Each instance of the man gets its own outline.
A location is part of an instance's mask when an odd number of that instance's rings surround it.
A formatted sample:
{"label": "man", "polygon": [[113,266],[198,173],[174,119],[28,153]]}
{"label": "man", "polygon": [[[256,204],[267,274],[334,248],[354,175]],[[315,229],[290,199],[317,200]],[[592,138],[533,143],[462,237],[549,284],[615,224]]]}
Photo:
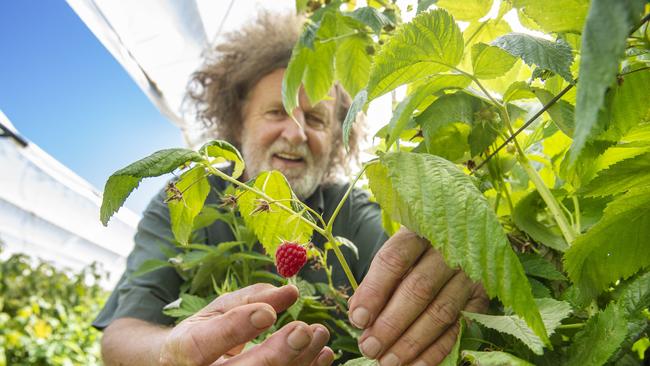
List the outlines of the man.
{"label": "man", "polygon": [[[293,47],[299,36],[301,23],[298,17],[262,14],[256,22],[231,35],[217,50],[220,56],[196,73],[190,95],[198,107],[198,116],[214,127],[216,136],[234,143],[241,151],[247,166],[243,179],[248,179],[265,170],[278,169],[285,175],[299,198],[328,218],[348,186],[335,181],[348,160],[341,142],[341,124],[351,100],[338,86],[331,91],[329,100],[311,106],[304,92],[300,91],[299,104],[291,117],[285,113],[281,100],[282,78]],[[332,364],[333,352],[326,345],[329,335],[325,326],[291,322],[259,345],[240,354],[241,345],[254,338],[275,323],[277,314],[292,304],[299,294],[293,285],[276,288],[267,284],[258,284],[219,297],[195,315],[175,326],[160,312],[163,306],[177,298],[182,279],[171,269],[161,269],[140,277],[126,279],[146,258],[165,258],[158,245],[171,236],[163,193],[149,205],[138,228],[135,248],[129,257],[127,271],[94,325],[105,331],[101,347],[106,364],[169,365],[271,365],[319,366]],[[471,282],[461,271],[450,269],[429,243],[404,229],[387,240],[382,228],[379,209],[361,190],[354,190],[337,218],[333,233],[352,239],[359,248],[359,259],[348,258],[356,278],[363,281],[350,300],[350,322],[364,331],[359,341],[361,351],[368,357],[378,359],[381,365],[436,365],[450,352],[458,332],[457,318],[461,310],[480,311],[486,307],[486,299],[481,287]],[[207,243],[214,244],[229,240],[231,234],[216,225],[206,230]],[[351,136],[352,158],[357,154],[362,124],[356,124]],[[334,265],[334,283],[345,284],[345,278],[340,268]],[[303,271],[302,276],[309,280],[317,280],[320,274]],[[225,182],[215,182],[215,190],[224,189]]]}

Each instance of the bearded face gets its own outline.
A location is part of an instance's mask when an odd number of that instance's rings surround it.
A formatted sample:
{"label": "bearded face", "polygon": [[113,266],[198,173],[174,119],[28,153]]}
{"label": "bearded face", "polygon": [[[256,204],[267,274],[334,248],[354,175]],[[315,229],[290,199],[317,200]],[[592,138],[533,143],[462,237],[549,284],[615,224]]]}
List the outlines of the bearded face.
{"label": "bearded face", "polygon": [[329,167],[335,127],[333,119],[334,103],[330,100],[311,106],[303,90],[301,90],[299,100],[301,105],[294,111],[293,118],[287,115],[282,105],[281,90],[284,69],[279,69],[263,77],[249,93],[243,109],[243,129],[240,136],[242,154],[247,166],[245,174],[246,180],[262,172],[275,169],[283,173],[299,199],[304,200],[312,194],[321,182]]}

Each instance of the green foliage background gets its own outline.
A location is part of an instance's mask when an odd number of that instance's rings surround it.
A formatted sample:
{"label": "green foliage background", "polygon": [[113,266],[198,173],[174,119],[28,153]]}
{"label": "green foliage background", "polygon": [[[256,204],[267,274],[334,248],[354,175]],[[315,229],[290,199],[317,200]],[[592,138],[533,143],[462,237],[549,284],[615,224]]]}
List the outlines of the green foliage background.
{"label": "green foliage background", "polygon": [[15,254],[0,262],[0,365],[63,365],[101,365],[99,340],[101,333],[91,326],[92,321],[101,308],[107,297],[107,292],[100,287],[99,282],[105,274],[95,266],[90,266],[78,273],[60,270],[48,263],[36,260],[23,254]]}

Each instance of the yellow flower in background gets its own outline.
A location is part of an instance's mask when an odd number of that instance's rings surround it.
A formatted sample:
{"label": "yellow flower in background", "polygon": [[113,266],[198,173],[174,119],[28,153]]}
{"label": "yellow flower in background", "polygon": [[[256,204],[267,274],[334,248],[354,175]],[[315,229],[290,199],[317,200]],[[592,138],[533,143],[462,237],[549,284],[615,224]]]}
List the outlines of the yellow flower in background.
{"label": "yellow flower in background", "polygon": [[28,318],[32,315],[32,311],[30,307],[24,307],[17,311],[16,315],[21,318]]}
{"label": "yellow flower in background", "polygon": [[15,330],[12,330],[5,335],[5,337],[7,344],[8,348],[15,348],[20,345],[20,341],[21,333]]}
{"label": "yellow flower in background", "polygon": [[34,326],[34,333],[37,338],[45,339],[46,338],[50,336],[52,332],[52,328],[48,323],[41,319],[39,319]]}

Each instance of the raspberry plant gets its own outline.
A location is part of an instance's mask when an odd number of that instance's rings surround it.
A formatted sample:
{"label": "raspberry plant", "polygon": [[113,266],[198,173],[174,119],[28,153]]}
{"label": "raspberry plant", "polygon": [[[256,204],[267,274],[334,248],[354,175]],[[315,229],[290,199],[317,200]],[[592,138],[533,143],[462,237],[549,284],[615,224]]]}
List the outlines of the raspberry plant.
{"label": "raspberry plant", "polygon": [[[463,321],[470,320],[445,363],[573,365],[639,364],[647,352],[650,297],[650,130],[650,39],[648,27],[650,5],[644,0],[573,0],[503,0],[494,17],[484,17],[494,4],[491,0],[449,1],[419,1],[414,19],[402,23],[399,9],[392,3],[377,1],[356,9],[351,1],[297,1],[298,9],[311,15],[295,48],[283,82],[283,101],[288,112],[296,108],[298,89],[302,84],[312,104],[322,100],[336,81],[355,97],[342,129],[344,143],[357,116],[372,100],[406,85],[406,97],[395,106],[390,122],[375,135],[376,159],[366,163],[354,182],[364,175],[385,216],[387,232],[400,223],[429,240],[444,256],[449,266],[462,268],[473,280],[480,280],[493,301],[490,314],[463,313]],[[161,151],[113,174],[107,183],[101,217],[104,224],[143,178],[167,173],[189,164],[170,194],[171,225],[178,243],[187,244],[209,188],[205,175],[214,174],[236,186],[237,205],[242,218],[272,257],[281,238],[307,243],[314,230],[328,239],[330,247],[313,255],[321,259],[331,248],[342,263],[353,289],[357,286],[340,252],[341,239],[333,237],[331,229],[336,213],[328,223],[295,198],[282,174],[267,172],[245,184],[236,180],[245,167],[239,153],[229,144],[216,140],[195,151],[179,149]],[[545,35],[513,33],[503,16],[513,11],[524,25]],[[232,176],[215,167],[226,159],[235,165]],[[357,359],[355,365],[371,364],[369,360]]]}

